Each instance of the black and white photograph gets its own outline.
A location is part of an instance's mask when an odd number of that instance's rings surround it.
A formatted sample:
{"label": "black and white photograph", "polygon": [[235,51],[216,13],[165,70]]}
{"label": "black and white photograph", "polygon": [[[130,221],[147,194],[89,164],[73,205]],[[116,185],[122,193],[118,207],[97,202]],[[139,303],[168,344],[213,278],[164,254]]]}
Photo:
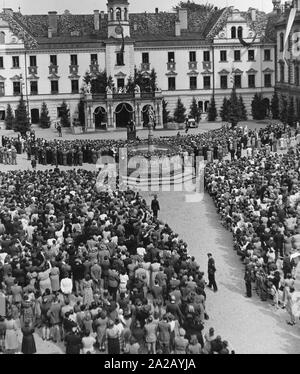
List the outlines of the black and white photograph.
{"label": "black and white photograph", "polygon": [[236,355],[294,355],[300,353],[300,0],[84,0],[2,0],[0,15],[0,354],[8,357],[76,355],[89,366],[86,355],[96,355],[99,369],[126,369],[130,371],[153,369],[200,370],[205,355],[227,355],[233,360]]}

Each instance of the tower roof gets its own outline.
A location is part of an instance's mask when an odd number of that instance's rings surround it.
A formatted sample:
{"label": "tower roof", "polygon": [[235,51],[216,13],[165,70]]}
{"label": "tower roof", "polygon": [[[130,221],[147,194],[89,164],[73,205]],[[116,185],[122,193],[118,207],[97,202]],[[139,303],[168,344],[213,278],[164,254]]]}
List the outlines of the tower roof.
{"label": "tower roof", "polygon": [[107,4],[108,6],[119,5],[129,5],[129,4],[128,0],[108,0],[108,4]]}

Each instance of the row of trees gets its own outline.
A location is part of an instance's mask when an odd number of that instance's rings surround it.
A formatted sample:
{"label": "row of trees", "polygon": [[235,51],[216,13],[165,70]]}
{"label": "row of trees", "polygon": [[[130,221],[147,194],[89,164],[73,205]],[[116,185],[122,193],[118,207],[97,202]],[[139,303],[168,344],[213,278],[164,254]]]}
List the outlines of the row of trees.
{"label": "row of trees", "polygon": [[[247,113],[245,105],[242,96],[237,97],[235,89],[233,89],[231,95],[230,99],[224,98],[223,104],[220,112],[220,116],[222,119],[222,121],[230,122],[234,127],[239,121],[243,121],[247,120]],[[171,121],[174,121],[178,123],[184,123],[186,116],[186,109],[180,98],[179,98],[175,109],[173,117],[170,116],[170,112],[166,109],[168,104],[164,99],[163,102],[163,122],[164,124]],[[194,96],[190,106],[189,115],[197,121],[195,122],[199,122],[201,118],[201,111]],[[208,121],[211,122],[215,121],[218,116],[215,99],[212,95],[208,108]]]}

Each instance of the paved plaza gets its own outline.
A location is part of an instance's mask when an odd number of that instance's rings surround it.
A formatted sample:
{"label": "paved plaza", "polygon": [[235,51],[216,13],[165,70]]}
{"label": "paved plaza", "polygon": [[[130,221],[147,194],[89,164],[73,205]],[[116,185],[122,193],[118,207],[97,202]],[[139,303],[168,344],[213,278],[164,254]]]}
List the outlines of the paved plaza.
{"label": "paved plaza", "polygon": [[[161,211],[160,218],[167,223],[178,233],[180,237],[188,243],[190,254],[195,256],[202,270],[207,274],[207,253],[212,252],[215,259],[217,271],[216,275],[219,291],[215,293],[207,290],[207,309],[210,319],[206,321],[204,333],[211,327],[214,327],[217,334],[230,342],[230,348],[239,353],[247,354],[252,353],[269,354],[273,353],[280,354],[286,353],[295,354],[300,351],[300,326],[298,321],[296,326],[291,327],[286,325],[287,315],[286,310],[276,310],[272,307],[270,302],[263,302],[255,295],[250,299],[245,298],[245,287],[243,279],[244,267],[239,258],[233,250],[232,234],[221,225],[216,210],[210,197],[206,194],[203,201],[190,203],[184,192],[165,192],[157,194],[161,205]],[[38,353],[64,353],[63,343],[55,344],[51,342],[45,342],[35,333]],[[31,169],[30,163],[24,154],[18,156],[18,165],[1,165],[1,170],[26,169]],[[99,133],[91,136],[100,138],[107,137],[126,137],[126,132],[116,132],[114,133]],[[53,130],[42,131],[37,128],[36,135],[51,138],[58,136]],[[174,135],[174,131],[155,132],[155,136],[161,136]],[[153,193],[149,192],[143,194],[148,203],[150,203]],[[206,123],[201,129],[192,129],[194,133],[207,130],[208,126]],[[51,169],[51,166],[38,165],[37,170]],[[96,166],[89,164],[83,164],[84,168],[91,170]],[[74,139],[75,135],[65,134],[65,138]],[[248,123],[247,127],[258,127],[261,125]],[[142,131],[140,137],[147,137],[147,131]],[[221,124],[213,124],[215,129]],[[61,167],[61,169],[68,169],[71,167]]]}

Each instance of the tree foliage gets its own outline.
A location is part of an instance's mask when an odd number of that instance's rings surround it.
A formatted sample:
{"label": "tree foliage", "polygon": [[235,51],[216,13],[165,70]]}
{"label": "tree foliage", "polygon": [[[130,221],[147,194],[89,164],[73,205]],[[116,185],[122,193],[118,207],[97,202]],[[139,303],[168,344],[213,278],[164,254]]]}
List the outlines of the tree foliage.
{"label": "tree foliage", "polygon": [[220,110],[220,116],[223,122],[229,122],[229,114],[230,100],[225,97],[224,97],[222,106]]}
{"label": "tree foliage", "polygon": [[163,120],[163,124],[165,124],[169,122],[170,120],[170,112],[167,108],[168,104],[168,102],[163,99],[162,102],[162,110]]}
{"label": "tree foliage", "polygon": [[296,120],[296,116],[294,103],[294,99],[295,98],[291,97],[289,99],[287,111],[287,121],[288,125],[292,126],[294,125]]}
{"label": "tree foliage", "polygon": [[12,130],[14,127],[15,120],[12,108],[10,104],[7,105],[5,120],[6,130]]}
{"label": "tree foliage", "polygon": [[256,93],[252,101],[251,105],[252,111],[252,115],[254,120],[264,120],[267,114],[267,109],[265,103],[261,94],[260,93]]}
{"label": "tree foliage", "polygon": [[190,107],[190,116],[194,118],[195,119],[198,124],[201,118],[201,113],[200,109],[198,105],[195,97],[194,96]]}
{"label": "tree foliage", "polygon": [[43,128],[49,128],[51,124],[50,118],[49,116],[49,112],[47,106],[47,105],[44,101],[42,104],[40,118],[40,126]]}
{"label": "tree foliage", "polygon": [[288,120],[288,102],[286,97],[282,95],[280,99],[280,112],[279,119],[283,122],[281,123],[287,124]]}
{"label": "tree foliage", "polygon": [[248,117],[246,107],[243,100],[242,96],[240,94],[239,99],[239,108],[240,120],[243,121],[247,121],[248,119]]}
{"label": "tree foliage", "polygon": [[82,124],[82,127],[85,123],[85,109],[84,104],[85,106],[84,100],[81,98],[78,104],[78,120],[81,126]]}
{"label": "tree foliage", "polygon": [[26,105],[24,99],[22,94],[18,105],[16,112],[14,127],[14,131],[20,132],[21,134],[25,134],[30,128],[30,123],[27,111]]}
{"label": "tree foliage", "polygon": [[186,109],[182,102],[180,98],[178,98],[176,107],[174,111],[174,121],[178,123],[184,123],[185,121],[185,117]]}
{"label": "tree foliage", "polygon": [[280,103],[279,98],[277,92],[278,91],[275,91],[272,97],[271,104],[271,108],[272,118],[275,119],[279,119],[279,115],[280,115],[279,111],[279,107]]}
{"label": "tree foliage", "polygon": [[70,111],[65,101],[64,100],[61,106],[60,112],[60,116],[61,122],[62,127],[70,127]]}

